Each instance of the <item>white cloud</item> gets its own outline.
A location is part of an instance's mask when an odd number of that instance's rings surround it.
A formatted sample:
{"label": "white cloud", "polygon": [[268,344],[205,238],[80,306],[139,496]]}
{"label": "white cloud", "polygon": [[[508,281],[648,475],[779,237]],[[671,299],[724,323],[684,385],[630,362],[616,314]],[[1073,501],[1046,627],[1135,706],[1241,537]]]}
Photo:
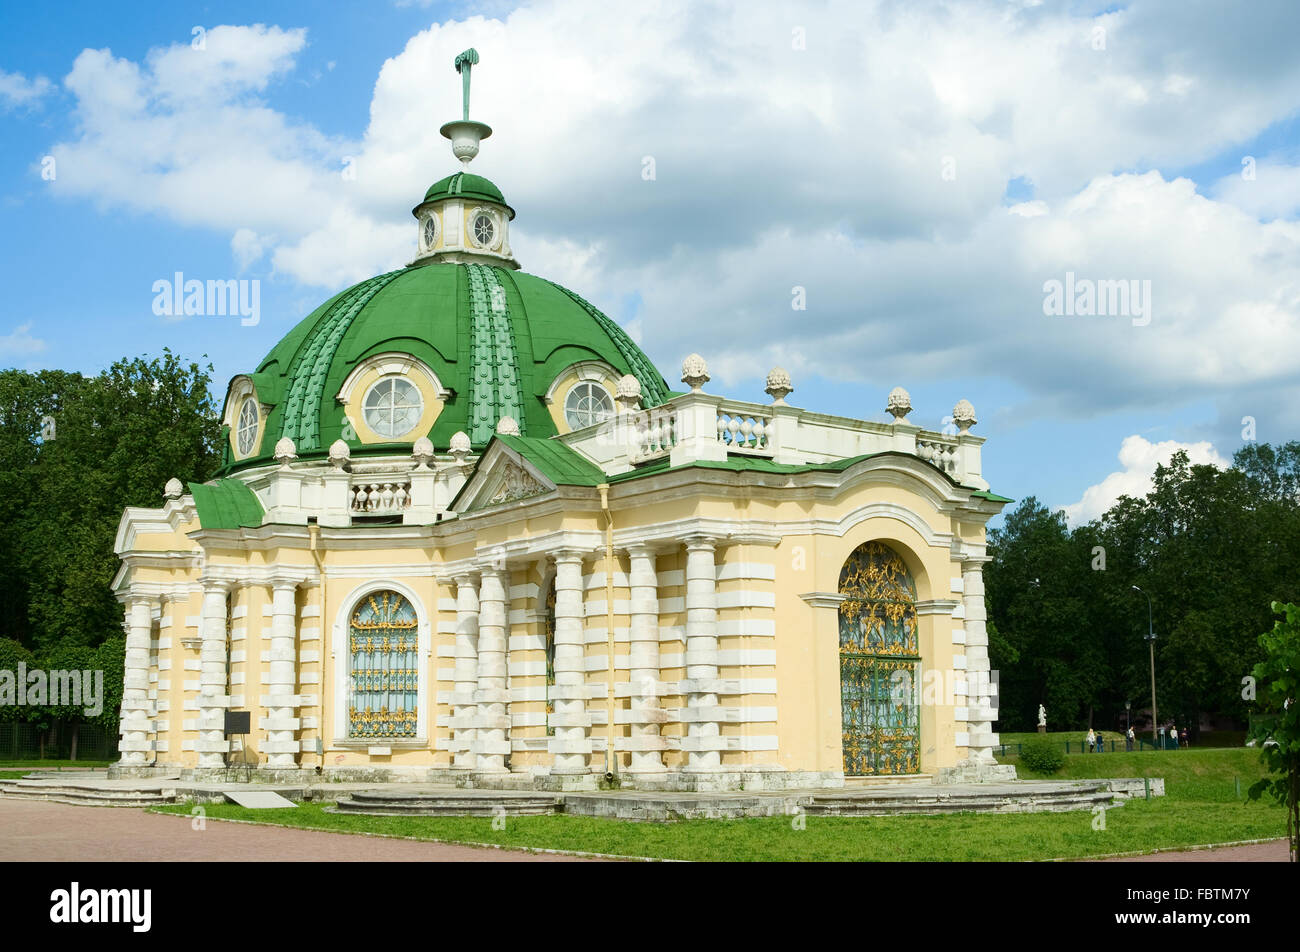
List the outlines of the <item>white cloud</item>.
{"label": "white cloud", "polygon": [[1253,162],[1252,177],[1246,177],[1248,166],[1243,166],[1243,172],[1228,175],[1218,181],[1212,191],[1216,198],[1236,206],[1261,219],[1294,218],[1300,210],[1300,166],[1274,161]]}
{"label": "white cloud", "polygon": [[20,73],[11,73],[0,69],[0,109],[6,110],[31,106],[46,96],[54,87],[45,76],[38,76],[30,80]]}
{"label": "white cloud", "polygon": [[[329,290],[409,261],[416,236],[409,210],[430,182],[456,168],[437,126],[460,113],[460,85],[449,64],[465,47],[479,49],[471,112],[495,128],[474,168],[498,182],[518,212],[511,239],[524,268],[561,281],[608,310],[637,293],[646,348],[669,370],[691,349],[706,355],[721,386],[781,363],[794,373],[892,384],[996,372],[1034,395],[1020,415],[1070,416],[1251,392],[1294,422],[1300,407],[1286,355],[1300,351],[1300,224],[1284,218],[1267,222],[1240,196],[1199,194],[1192,182],[1152,172],[1113,175],[1113,169],[1191,166],[1290,116],[1300,98],[1300,63],[1290,51],[1295,10],[1282,4],[1243,18],[1213,2],[1146,2],[1093,18],[1046,5],[827,2],[791,17],[776,6],[678,2],[622,5],[538,2],[493,19],[478,16],[428,27],[382,65],[375,82],[368,126],[354,142],[331,137],[274,109],[264,101],[307,43],[303,32],[263,26],[213,28],[203,52],[179,43],[131,63],[104,51],[83,51],[67,80],[82,130],[55,149],[62,194],[164,215],[185,224],[253,235],[279,274]],[[1120,318],[1045,318],[1041,285],[1070,271],[1089,280],[1151,280],[1155,311],[1148,327]],[[1005,207],[1008,180],[1032,180],[1035,200]],[[809,311],[790,311],[790,287],[808,288]],[[645,155],[656,158],[655,181],[640,176]],[[793,49],[792,26],[803,28],[807,49]],[[1267,203],[1284,209],[1289,179]],[[1105,28],[1105,50],[1093,49],[1096,26]],[[957,178],[940,177],[947,157]]]}
{"label": "white cloud", "polygon": [[1110,474],[1100,483],[1086,489],[1078,502],[1063,507],[1071,524],[1078,525],[1099,517],[1123,496],[1143,497],[1153,489],[1153,478],[1157,465],[1167,465],[1176,451],[1185,450],[1191,464],[1213,465],[1223,469],[1229,466],[1230,461],[1222,457],[1209,442],[1183,443],[1172,440],[1152,443],[1139,435],[1130,435],[1123,440],[1118,456],[1122,469]]}
{"label": "white cloud", "polygon": [[0,335],[0,356],[8,358],[15,358],[28,357],[43,352],[48,348],[45,341],[31,335],[32,322],[28,321],[19,326],[13,331],[7,335]]}
{"label": "white cloud", "polygon": [[242,228],[235,232],[231,239],[231,249],[239,271],[243,273],[254,263],[262,258],[268,241],[250,229]]}

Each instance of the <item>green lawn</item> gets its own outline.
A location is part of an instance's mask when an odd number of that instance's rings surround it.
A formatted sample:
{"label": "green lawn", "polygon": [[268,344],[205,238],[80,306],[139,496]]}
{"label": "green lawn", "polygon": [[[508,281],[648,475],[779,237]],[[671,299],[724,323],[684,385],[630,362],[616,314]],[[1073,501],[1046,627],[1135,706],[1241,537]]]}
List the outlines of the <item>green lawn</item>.
{"label": "green lawn", "polygon": [[[1168,795],[1148,802],[1135,800],[1105,813],[1106,830],[1095,831],[1091,813],[853,818],[819,817],[681,821],[673,823],[642,823],[570,816],[510,817],[502,830],[493,830],[491,820],[475,818],[377,817],[331,814],[315,803],[282,810],[250,810],[230,804],[206,805],[207,817],[245,820],[296,827],[525,848],[565,850],[695,861],[804,860],[1035,860],[1096,855],[1285,836],[1285,813],[1270,804],[1238,802],[1233,777],[1241,776],[1243,789],[1260,774],[1255,751],[1195,751],[1175,753],[1154,752],[1070,758],[1062,777],[1163,775]],[[157,808],[162,812],[189,814],[189,804]]]}
{"label": "green lawn", "polygon": [[103,768],[117,762],[116,760],[63,760],[49,759],[43,760],[37,759],[25,760],[0,759],[0,769],[20,768],[51,770],[57,770],[67,768]]}

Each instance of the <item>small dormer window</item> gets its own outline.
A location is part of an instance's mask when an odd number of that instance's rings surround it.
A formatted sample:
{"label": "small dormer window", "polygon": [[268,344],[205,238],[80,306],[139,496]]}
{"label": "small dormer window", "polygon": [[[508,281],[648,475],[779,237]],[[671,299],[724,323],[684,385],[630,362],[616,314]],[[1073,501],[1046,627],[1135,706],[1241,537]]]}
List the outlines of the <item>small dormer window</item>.
{"label": "small dormer window", "polygon": [[577,384],[570,390],[565,400],[565,415],[566,421],[572,430],[578,430],[605,421],[613,416],[613,402],[607,390],[598,383],[584,381]]}
{"label": "small dormer window", "polygon": [[363,410],[366,424],[379,436],[387,438],[396,438],[413,430],[420,420],[423,413],[423,401],[418,386],[403,377],[388,377],[377,382],[367,393],[363,402]]}
{"label": "small dormer window", "polygon": [[473,233],[475,241],[480,247],[487,248],[491,246],[495,238],[495,223],[491,215],[485,212],[480,212],[473,220]]}
{"label": "small dormer window", "polygon": [[438,237],[438,224],[436,215],[431,213],[425,218],[422,232],[425,250],[431,250],[435,247]]}
{"label": "small dormer window", "polygon": [[252,453],[255,448],[259,425],[259,414],[256,399],[249,398],[244,401],[241,407],[236,427],[236,446],[240,456],[247,456]]}

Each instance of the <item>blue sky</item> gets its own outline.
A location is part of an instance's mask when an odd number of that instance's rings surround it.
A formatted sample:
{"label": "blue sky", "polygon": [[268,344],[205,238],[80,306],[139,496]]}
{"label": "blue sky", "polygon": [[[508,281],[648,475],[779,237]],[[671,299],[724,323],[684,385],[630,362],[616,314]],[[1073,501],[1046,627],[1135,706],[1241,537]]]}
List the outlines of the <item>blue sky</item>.
{"label": "blue sky", "polygon": [[[1086,519],[1121,492],[1141,492],[1156,461],[1185,444],[1197,459],[1225,461],[1242,443],[1242,417],[1255,417],[1259,440],[1284,441],[1300,433],[1294,362],[1300,301],[1300,67],[1289,47],[1300,23],[1292,4],[1257,4],[1247,19],[1204,3],[829,3],[810,11],[776,4],[639,4],[634,8],[576,1],[519,5],[338,3],[102,4],[12,7],[0,43],[0,244],[8,294],[0,329],[0,365],[98,371],[118,357],[172,350],[214,363],[216,387],[254,366],[289,327],[346,283],[408,261],[416,230],[409,212],[427,185],[456,166],[436,128],[460,108],[451,55],[471,44],[480,50],[473,111],[496,129],[474,168],[497,182],[519,214],[512,233],[522,266],[580,291],[636,334],[670,380],[686,352],[705,354],[718,392],[759,400],[765,371],[781,362],[793,375],[797,406],[879,419],[890,388],[908,388],[918,422],[936,429],[959,397],[975,404],[992,488],[1017,499],[1032,494]],[[260,280],[261,319],[156,316],[152,285],[178,272],[197,278]],[[1044,281],[1081,278],[1152,282],[1151,321],[1044,314]],[[790,309],[792,287],[806,288],[808,310]],[[54,181],[42,177],[43,157],[56,157]],[[195,26],[210,39],[204,51],[192,50]],[[645,156],[656,158],[655,179],[641,175]]]}

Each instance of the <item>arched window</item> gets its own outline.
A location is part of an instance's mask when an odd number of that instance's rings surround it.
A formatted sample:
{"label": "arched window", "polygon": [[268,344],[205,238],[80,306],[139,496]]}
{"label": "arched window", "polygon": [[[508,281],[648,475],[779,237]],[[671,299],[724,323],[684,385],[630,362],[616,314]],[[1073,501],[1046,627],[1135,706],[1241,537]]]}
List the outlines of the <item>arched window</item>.
{"label": "arched window", "polygon": [[854,550],[841,570],[839,585],[840,594],[839,633],[842,701],[842,733],[844,769],[846,776],[919,773],[919,708],[916,698],[920,660],[915,583],[905,563],[892,549],[878,542],[868,542]]}
{"label": "arched window", "polygon": [[236,445],[240,456],[246,456],[252,453],[255,447],[260,422],[257,401],[251,397],[244,401],[239,412],[236,430]]}
{"label": "arched window", "polygon": [[382,591],[366,595],[354,609],[349,622],[350,663],[349,736],[356,738],[400,738],[417,736],[418,671],[418,619],[412,604],[398,592]]}

